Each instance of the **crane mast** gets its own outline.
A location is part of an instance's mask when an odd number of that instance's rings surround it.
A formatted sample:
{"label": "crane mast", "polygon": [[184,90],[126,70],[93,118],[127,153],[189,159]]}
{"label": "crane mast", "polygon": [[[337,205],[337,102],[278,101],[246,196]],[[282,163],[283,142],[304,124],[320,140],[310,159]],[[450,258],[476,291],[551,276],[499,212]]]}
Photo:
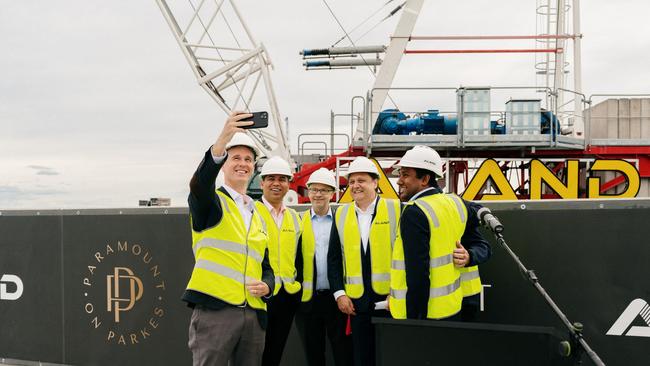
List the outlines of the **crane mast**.
{"label": "crane mast", "polygon": [[287,141],[270,74],[272,63],[264,45],[256,41],[233,0],[203,0],[182,2],[156,0],[158,5],[199,84],[227,115],[236,110],[253,111],[268,110],[270,117],[269,129],[247,130],[265,156],[280,156],[295,166],[291,157]]}

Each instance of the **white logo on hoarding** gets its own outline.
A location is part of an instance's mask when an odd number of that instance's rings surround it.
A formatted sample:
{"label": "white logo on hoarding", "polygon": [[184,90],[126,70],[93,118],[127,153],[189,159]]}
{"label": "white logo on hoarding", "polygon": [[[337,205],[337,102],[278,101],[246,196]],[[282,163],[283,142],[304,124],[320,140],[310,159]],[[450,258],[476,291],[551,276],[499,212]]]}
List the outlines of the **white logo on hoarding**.
{"label": "white logo on hoarding", "polygon": [[[642,299],[635,299],[629,304],[625,310],[611,327],[606,334],[620,336],[624,334],[627,336],[650,337],[650,307],[646,301]],[[637,316],[640,316],[648,326],[630,326]],[[629,327],[631,328],[625,333],[625,331]]]}
{"label": "white logo on hoarding", "polygon": [[[10,274],[3,274],[0,280],[0,300],[17,300],[22,296],[24,288],[22,280],[18,276]],[[14,292],[8,292],[7,283],[13,283],[16,288]]]}

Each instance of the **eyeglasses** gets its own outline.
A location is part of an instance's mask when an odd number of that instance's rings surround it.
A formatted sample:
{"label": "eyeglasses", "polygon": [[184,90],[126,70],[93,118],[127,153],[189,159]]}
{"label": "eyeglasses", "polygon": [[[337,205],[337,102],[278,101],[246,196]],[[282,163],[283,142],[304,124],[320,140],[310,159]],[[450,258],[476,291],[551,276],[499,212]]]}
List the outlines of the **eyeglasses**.
{"label": "eyeglasses", "polygon": [[331,189],[320,189],[310,188],[307,190],[311,193],[316,194],[327,194],[333,192],[333,190]]}

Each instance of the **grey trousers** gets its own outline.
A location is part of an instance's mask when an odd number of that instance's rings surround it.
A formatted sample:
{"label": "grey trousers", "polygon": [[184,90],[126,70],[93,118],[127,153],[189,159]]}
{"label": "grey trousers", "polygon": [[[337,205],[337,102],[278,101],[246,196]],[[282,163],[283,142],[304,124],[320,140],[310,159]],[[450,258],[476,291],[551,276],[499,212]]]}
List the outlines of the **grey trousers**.
{"label": "grey trousers", "polygon": [[261,328],[255,310],[248,308],[242,308],[229,306],[219,310],[213,310],[200,307],[195,308],[192,314],[189,329],[189,340],[188,345],[193,355],[193,366],[257,366],[261,364],[265,340],[265,331]]}

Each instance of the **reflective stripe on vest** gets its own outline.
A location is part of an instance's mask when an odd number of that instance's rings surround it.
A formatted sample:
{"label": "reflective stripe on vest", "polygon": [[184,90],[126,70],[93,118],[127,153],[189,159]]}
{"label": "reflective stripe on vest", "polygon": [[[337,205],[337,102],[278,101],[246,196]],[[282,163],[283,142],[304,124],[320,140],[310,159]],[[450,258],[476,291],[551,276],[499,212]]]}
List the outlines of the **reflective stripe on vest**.
{"label": "reflective stripe on vest", "polygon": [[222,218],[217,225],[199,232],[192,230],[193,250],[195,257],[195,265],[187,289],[200,292],[234,305],[248,305],[256,309],[266,309],[265,303],[259,298],[253,296],[246,290],[245,282],[255,280],[262,280],[262,269],[261,265],[268,240],[263,223],[259,215],[254,211],[247,231],[242,217],[234,201],[221,191],[217,191],[218,202],[221,206],[223,214]]}
{"label": "reflective stripe on vest", "polygon": [[462,223],[466,223],[467,219],[466,208],[460,197],[457,196],[453,194],[448,194],[447,196],[451,198],[454,202],[456,206],[458,212]]}
{"label": "reflective stripe on vest", "polygon": [[283,286],[287,292],[291,294],[297,293],[300,290],[301,284],[295,280],[296,274],[295,262],[298,243],[301,232],[301,227],[298,215],[293,209],[287,208],[285,209],[280,229],[278,228],[270,212],[264,203],[257,201],[255,205],[268,228],[270,242],[268,247],[270,263],[275,275],[275,282],[274,295],[278,293]]}
{"label": "reflective stripe on vest", "polygon": [[391,202],[387,202],[388,217],[389,221],[390,238],[391,250],[393,249],[397,233],[396,230],[398,217],[397,216],[400,211],[399,201],[397,207],[393,204]]}
{"label": "reflective stripe on vest", "polygon": [[479,272],[478,266],[471,266],[471,267],[460,268],[461,276],[461,285],[464,297],[472,296],[480,293],[482,289],[482,285]]}
{"label": "reflective stripe on vest", "polygon": [[[434,319],[448,318],[461,310],[462,297],[460,271],[453,265],[453,251],[457,242],[461,237],[464,231],[467,215],[464,205],[460,206],[457,204],[463,202],[443,194],[426,196],[408,204],[418,206],[426,216],[431,234],[429,240],[429,271],[430,285],[427,318]],[[403,243],[400,235],[393,251],[393,264],[391,272],[391,285],[390,308],[392,316],[399,319],[406,318],[406,295],[408,290],[406,284],[406,272],[404,262]],[[400,230],[408,230],[408,228],[401,228]]]}
{"label": "reflective stripe on vest", "polygon": [[[375,216],[371,223],[368,246],[370,251],[371,273],[371,281],[374,292],[381,295],[388,295],[390,288],[390,273],[392,252],[397,235],[397,225],[400,214],[400,203],[396,200],[388,200],[380,198],[377,203]],[[346,294],[352,298],[360,298],[364,291],[363,285],[361,251],[361,238],[354,203],[342,206],[336,213],[335,220],[341,244]]]}
{"label": "reflective stripe on vest", "polygon": [[302,243],[301,247],[303,262],[303,276],[301,301],[306,302],[310,301],[313,295],[314,269],[314,259],[316,246],[311,219],[311,210],[308,210],[302,213],[302,225],[303,229],[302,236]]}
{"label": "reflective stripe on vest", "polygon": [[301,247],[303,263],[303,276],[301,301],[306,302],[310,301],[313,295],[314,286],[316,273],[314,265],[316,248],[316,243],[314,235],[311,217],[311,210],[308,210],[301,213],[302,219],[302,243]]}
{"label": "reflective stripe on vest", "polygon": [[397,237],[393,248],[391,266],[390,290],[389,303],[389,308],[392,316],[397,319],[406,319],[406,294],[407,292],[405,264],[401,234],[400,224],[398,222],[397,233]]}
{"label": "reflective stripe on vest", "polygon": [[[463,292],[463,296],[467,297],[475,295],[481,292],[482,288],[482,284],[480,279],[478,266],[460,268],[461,276],[461,287]],[[453,199],[463,223],[467,223],[466,208],[460,197],[451,194],[447,195]]]}
{"label": "reflective stripe on vest", "polygon": [[207,260],[201,259],[196,262],[195,267],[196,268],[204,269],[214,273],[217,273],[229,278],[242,284],[254,280],[254,278],[250,277],[246,277],[241,273],[237,271],[222,265]]}
{"label": "reflective stripe on vest", "polygon": [[261,264],[263,260],[263,256],[254,249],[252,248],[248,248],[241,244],[225,240],[221,240],[205,237],[198,241],[193,247],[193,251],[196,259],[197,252],[201,249],[207,247],[228,251],[240,254],[247,254],[248,249],[248,255],[254,259]]}
{"label": "reflective stripe on vest", "polygon": [[433,258],[430,259],[430,268],[434,268],[443,266],[453,262],[453,255],[451,254],[447,254],[449,255],[444,255],[439,257]]}

